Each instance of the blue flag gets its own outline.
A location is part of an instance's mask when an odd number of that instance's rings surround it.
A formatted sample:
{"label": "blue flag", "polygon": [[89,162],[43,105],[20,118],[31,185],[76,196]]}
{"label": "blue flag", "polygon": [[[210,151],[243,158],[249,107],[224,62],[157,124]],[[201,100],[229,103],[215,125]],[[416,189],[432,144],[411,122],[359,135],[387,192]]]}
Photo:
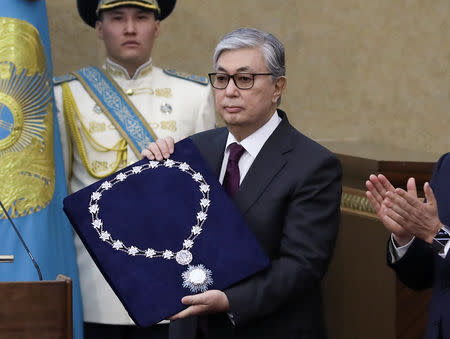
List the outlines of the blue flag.
{"label": "blue flag", "polygon": [[[44,280],[54,280],[59,273],[71,277],[73,284],[74,339],[82,339],[82,308],[72,228],[62,211],[62,201],[66,194],[66,184],[60,139],[53,98],[51,57],[47,16],[45,0],[2,0],[0,12],[0,199],[16,225],[41,269]],[[0,209],[0,254],[12,254],[15,258],[14,263],[0,263],[0,281],[31,281],[39,279],[37,271],[9,222],[4,212]]]}

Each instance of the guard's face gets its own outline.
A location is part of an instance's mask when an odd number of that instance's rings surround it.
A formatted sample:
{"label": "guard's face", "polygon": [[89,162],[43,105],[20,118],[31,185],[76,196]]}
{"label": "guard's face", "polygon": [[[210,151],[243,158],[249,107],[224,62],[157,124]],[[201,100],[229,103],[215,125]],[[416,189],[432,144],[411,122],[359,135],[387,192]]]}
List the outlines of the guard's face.
{"label": "guard's face", "polygon": [[[270,76],[262,75],[264,76],[255,76],[253,87],[245,90],[239,89],[231,78],[225,90],[215,89],[216,104],[216,108],[235,137],[242,139],[254,132],[268,121],[274,112],[277,106],[277,101],[284,87],[285,81],[284,77],[276,81]],[[243,48],[245,49],[230,50],[223,52],[218,59],[217,64],[216,72],[225,73],[231,75],[238,73],[268,73],[269,71],[265,63],[263,55],[259,48]]]}
{"label": "guard's face", "polygon": [[126,68],[131,67],[135,69],[144,63],[150,58],[154,42],[159,33],[160,21],[155,19],[153,12],[138,8],[132,7],[121,7],[114,9],[103,12],[103,20],[96,23],[96,30],[98,38],[104,41],[107,54],[110,59]]}

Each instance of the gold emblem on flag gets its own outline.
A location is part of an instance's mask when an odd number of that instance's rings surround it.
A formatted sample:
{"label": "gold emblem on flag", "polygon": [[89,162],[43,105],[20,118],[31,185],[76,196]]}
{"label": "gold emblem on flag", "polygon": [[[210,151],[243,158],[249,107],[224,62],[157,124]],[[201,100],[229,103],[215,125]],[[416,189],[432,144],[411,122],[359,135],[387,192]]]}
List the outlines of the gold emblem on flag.
{"label": "gold emblem on flag", "polygon": [[[0,18],[0,187],[0,199],[13,217],[24,216],[39,211],[48,205],[53,196],[55,185],[55,176],[53,146],[53,117],[51,99],[51,87],[50,76],[46,70],[45,53],[38,31],[29,23],[21,20],[10,18]],[[0,220],[7,217],[0,211]]]}

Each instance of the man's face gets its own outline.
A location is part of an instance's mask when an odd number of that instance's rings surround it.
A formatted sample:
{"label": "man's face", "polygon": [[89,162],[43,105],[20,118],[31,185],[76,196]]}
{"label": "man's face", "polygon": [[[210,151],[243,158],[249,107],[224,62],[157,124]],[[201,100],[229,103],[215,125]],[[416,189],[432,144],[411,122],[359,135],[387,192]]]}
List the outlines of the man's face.
{"label": "man's face", "polygon": [[[254,84],[252,88],[243,90],[237,87],[231,78],[227,87],[221,90],[215,89],[216,108],[235,137],[239,137],[241,140],[254,132],[268,121],[274,112],[277,106],[277,101],[284,87],[284,77],[274,82],[270,75],[258,75],[254,77]],[[269,73],[262,52],[259,48],[245,48],[241,49],[224,51],[217,60],[216,72],[225,73],[231,75],[238,73]]]}
{"label": "man's face", "polygon": [[110,59],[128,69],[130,67],[136,69],[150,58],[154,42],[159,33],[160,21],[156,20],[153,12],[135,7],[119,7],[119,8],[108,10],[102,13],[103,19],[96,22],[96,31],[98,38],[104,41],[107,54]]}

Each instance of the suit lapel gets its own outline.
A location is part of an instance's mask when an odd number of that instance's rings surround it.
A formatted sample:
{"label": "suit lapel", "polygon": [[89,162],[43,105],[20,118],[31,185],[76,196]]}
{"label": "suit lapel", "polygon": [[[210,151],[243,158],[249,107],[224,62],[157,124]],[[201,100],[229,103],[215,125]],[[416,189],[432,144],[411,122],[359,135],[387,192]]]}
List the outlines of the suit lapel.
{"label": "suit lapel", "polygon": [[251,166],[235,195],[234,199],[243,216],[252,205],[263,193],[272,180],[277,174],[283,168],[287,161],[285,154],[292,150],[293,146],[291,145],[289,135],[290,125],[284,112],[278,110],[283,120],[281,122],[266,142]]}
{"label": "suit lapel", "polygon": [[215,140],[215,144],[213,145],[213,149],[218,149],[221,151],[219,152],[211,152],[211,168],[213,169],[217,176],[219,178],[222,165],[225,148],[225,146],[228,134],[228,130],[225,128],[221,134],[220,137]]}
{"label": "suit lapel", "polygon": [[[221,167],[223,159],[226,141],[228,136],[228,130],[225,128],[214,130],[218,133],[215,137],[214,135],[207,139],[206,142],[202,142],[199,146],[199,150],[201,151],[203,157],[208,164],[211,169],[216,175],[219,179]],[[196,138],[193,138],[195,143]]]}

